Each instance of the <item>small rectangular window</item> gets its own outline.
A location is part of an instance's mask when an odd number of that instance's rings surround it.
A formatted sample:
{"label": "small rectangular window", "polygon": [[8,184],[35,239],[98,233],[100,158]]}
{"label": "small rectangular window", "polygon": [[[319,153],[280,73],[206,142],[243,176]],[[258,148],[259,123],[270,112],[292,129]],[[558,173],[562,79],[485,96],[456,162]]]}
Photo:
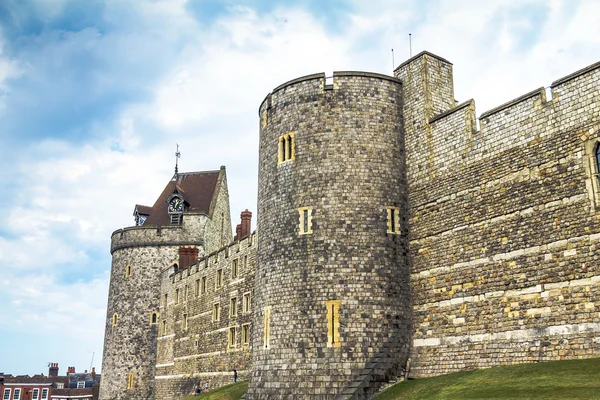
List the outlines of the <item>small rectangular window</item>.
{"label": "small rectangular window", "polygon": [[237,299],[238,298],[234,297],[230,299],[230,317],[236,317],[237,315]]}
{"label": "small rectangular window", "polygon": [[166,320],[163,320],[162,323],[162,335],[166,335],[167,333],[167,327]]}
{"label": "small rectangular window", "polygon": [[220,269],[216,271],[215,287],[218,288],[220,288],[222,285],[222,269]]}
{"label": "small rectangular window", "polygon": [[247,256],[248,255],[244,256],[243,266],[244,270],[247,266]]}
{"label": "small rectangular window", "polygon": [[229,330],[228,339],[228,343],[229,347],[234,347],[236,342],[236,331],[235,327],[230,327]]}
{"label": "small rectangular window", "polygon": [[3,396],[3,400],[10,400],[10,397],[11,389],[4,389]]}
{"label": "small rectangular window", "polygon": [[134,385],[134,374],[135,373],[131,372],[128,374],[127,389],[133,389]]}
{"label": "small rectangular window", "polygon": [[163,307],[166,308],[167,306],[168,299],[168,295],[166,294],[164,294],[163,303]]}
{"label": "small rectangular window", "polygon": [[298,209],[299,215],[299,234],[308,234],[312,233],[312,215],[313,211],[312,207],[302,207]]}
{"label": "small rectangular window", "polygon": [[183,322],[182,324],[183,330],[187,330],[188,328],[188,318],[187,314],[183,314]]}
{"label": "small rectangular window", "polygon": [[387,216],[387,233],[396,234],[400,234],[400,225],[399,208],[391,206],[386,208]]}
{"label": "small rectangular window", "polygon": [[85,388],[85,381],[78,381],[77,384],[77,388],[80,389]]}
{"label": "small rectangular window", "polygon": [[44,388],[43,390],[42,388],[41,400],[47,400],[48,398],[48,389]]}
{"label": "small rectangular window", "polygon": [[183,302],[186,302],[188,298],[189,285],[185,285],[184,289],[184,293]]}
{"label": "small rectangular window", "polygon": [[238,259],[234,259],[236,260],[233,260],[232,265],[231,278],[234,279],[238,277]]}
{"label": "small rectangular window", "polygon": [[176,289],[175,294],[175,304],[179,304],[180,300],[179,289]]}
{"label": "small rectangular window", "polygon": [[213,303],[213,322],[215,322],[220,320],[220,305],[219,303],[215,303],[214,305]]}
{"label": "small rectangular window", "polygon": [[270,324],[271,306],[268,306],[264,308],[264,315],[263,336],[263,348],[268,349],[270,345]]}
{"label": "small rectangular window", "polygon": [[21,391],[21,389],[19,388],[15,388],[17,389],[14,389],[13,399],[16,400],[20,400],[21,396],[20,397]]}
{"label": "small rectangular window", "polygon": [[248,292],[243,294],[243,306],[242,304],[243,312],[245,313],[250,312],[251,308],[251,292]]}
{"label": "small rectangular window", "polygon": [[195,295],[196,297],[199,296],[200,292],[200,280],[196,280],[195,283]]}
{"label": "small rectangular window", "polygon": [[327,347],[334,347],[332,348],[340,347],[339,330],[339,309],[341,304],[341,300],[332,300],[326,301],[327,315],[327,339],[328,337]]}
{"label": "small rectangular window", "polygon": [[250,325],[248,324],[244,324],[246,325],[242,325],[242,344],[245,345],[249,345],[250,329]]}
{"label": "small rectangular window", "polygon": [[201,293],[204,294],[205,294],[207,290],[206,279],[207,279],[206,276],[203,276],[201,280]]}

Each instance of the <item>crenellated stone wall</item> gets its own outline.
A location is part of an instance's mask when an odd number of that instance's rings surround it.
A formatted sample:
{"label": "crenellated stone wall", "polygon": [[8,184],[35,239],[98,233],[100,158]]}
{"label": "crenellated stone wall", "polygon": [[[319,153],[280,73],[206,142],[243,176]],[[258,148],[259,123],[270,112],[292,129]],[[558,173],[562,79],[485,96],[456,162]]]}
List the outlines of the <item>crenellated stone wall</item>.
{"label": "crenellated stone wall", "polygon": [[[237,369],[238,379],[248,379],[251,363],[250,358],[253,303],[254,278],[256,267],[256,234],[252,235],[228,245],[200,260],[193,266],[176,272],[172,267],[164,270],[161,276],[160,296],[161,300],[156,366],[156,399],[178,399],[194,392],[196,386],[208,383],[210,389],[233,382],[233,370]],[[220,316],[216,321],[213,314],[215,304],[219,304]],[[248,326],[248,343],[243,343],[242,332]],[[221,270],[221,285],[217,285],[217,272]],[[231,344],[230,329],[235,329],[235,336]],[[236,298],[236,310],[232,313],[231,304]],[[233,264],[237,263],[237,275],[233,271]],[[248,298],[249,304],[245,305],[244,296]],[[203,291],[203,279],[206,285]]]}
{"label": "crenellated stone wall", "polygon": [[[410,217],[409,228],[414,327],[411,376],[419,377],[497,365],[558,359],[600,356],[600,296],[600,258],[595,254],[600,238],[600,225],[591,190],[590,159],[590,141],[597,141],[600,125],[600,63],[552,84],[552,99],[546,99],[544,89],[539,89],[482,114],[480,131],[476,130],[474,101],[468,101],[427,118],[422,108],[425,135],[407,133],[407,148],[421,148],[416,165],[408,165]],[[399,78],[406,77],[407,71],[423,65],[422,58],[433,58],[424,53],[397,71]],[[403,79],[405,93],[421,90],[423,83]],[[421,78],[439,74],[439,68],[422,70]],[[428,64],[444,64],[445,60],[435,59]]]}

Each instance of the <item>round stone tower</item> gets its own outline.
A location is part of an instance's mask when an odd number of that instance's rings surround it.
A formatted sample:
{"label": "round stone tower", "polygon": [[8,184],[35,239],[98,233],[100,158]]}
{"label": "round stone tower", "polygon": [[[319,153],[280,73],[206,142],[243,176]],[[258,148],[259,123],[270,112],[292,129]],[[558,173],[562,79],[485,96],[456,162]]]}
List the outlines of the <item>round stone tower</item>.
{"label": "round stone tower", "polygon": [[332,398],[338,395],[374,391],[384,381],[398,373],[408,357],[410,334],[410,295],[406,232],[407,197],[404,162],[402,103],[402,89],[400,81],[390,76],[358,72],[337,72],[330,85],[323,74],[311,75],[288,82],[276,88],[261,104],[258,210],[258,259],[255,290],[255,314],[253,328],[253,369],[247,398]]}

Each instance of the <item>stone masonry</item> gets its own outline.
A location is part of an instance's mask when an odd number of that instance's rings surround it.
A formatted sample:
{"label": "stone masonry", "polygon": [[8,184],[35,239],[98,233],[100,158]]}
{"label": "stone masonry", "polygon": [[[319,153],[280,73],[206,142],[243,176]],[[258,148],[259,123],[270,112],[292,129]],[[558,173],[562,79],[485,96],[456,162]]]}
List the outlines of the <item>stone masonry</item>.
{"label": "stone masonry", "polygon": [[[138,226],[115,231],[111,246],[113,261],[107,315],[101,399],[180,399],[205,382],[212,388],[232,382],[234,369],[250,383],[246,399],[335,399],[368,398],[387,380],[406,374],[417,378],[498,365],[600,356],[600,233],[600,62],[553,82],[549,91],[537,89],[476,117],[474,100],[455,101],[452,63],[438,56],[424,51],[400,65],[391,76],[360,72],[336,72],[330,81],[322,73],[298,78],[275,88],[259,107],[260,120],[257,234],[249,234],[249,211],[232,240],[225,172],[208,211],[185,215],[181,226]],[[132,371],[135,377],[132,389],[127,387]],[[194,262],[177,262],[178,255]]]}

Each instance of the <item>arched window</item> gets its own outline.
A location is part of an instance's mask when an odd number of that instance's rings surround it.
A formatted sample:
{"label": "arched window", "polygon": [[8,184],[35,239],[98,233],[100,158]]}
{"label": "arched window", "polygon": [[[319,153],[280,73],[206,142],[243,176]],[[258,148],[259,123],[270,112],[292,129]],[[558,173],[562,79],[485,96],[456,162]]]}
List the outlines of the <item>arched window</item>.
{"label": "arched window", "polygon": [[112,319],[112,326],[117,326],[118,324],[118,314],[116,313],[114,313]]}
{"label": "arched window", "polygon": [[151,315],[151,324],[156,324],[157,322],[157,314],[156,312],[152,312]]}

